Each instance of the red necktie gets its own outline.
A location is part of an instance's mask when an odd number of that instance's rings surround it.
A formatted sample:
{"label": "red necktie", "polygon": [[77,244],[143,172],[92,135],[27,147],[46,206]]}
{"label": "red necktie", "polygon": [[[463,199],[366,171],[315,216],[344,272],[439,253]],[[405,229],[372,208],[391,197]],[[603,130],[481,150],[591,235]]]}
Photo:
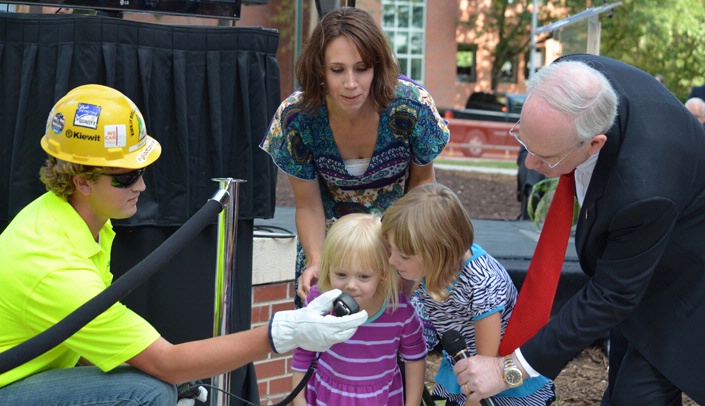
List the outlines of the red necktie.
{"label": "red necktie", "polygon": [[556,189],[531,262],[504,335],[499,348],[500,357],[511,353],[531,338],[548,322],[563,264],[572,225],[575,189],[574,173],[570,172],[561,176]]}

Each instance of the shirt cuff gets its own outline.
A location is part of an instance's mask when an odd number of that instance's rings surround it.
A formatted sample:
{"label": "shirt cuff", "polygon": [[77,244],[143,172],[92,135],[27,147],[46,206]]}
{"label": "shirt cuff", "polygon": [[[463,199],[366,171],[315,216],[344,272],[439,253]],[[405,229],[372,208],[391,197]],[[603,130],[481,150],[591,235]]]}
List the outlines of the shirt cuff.
{"label": "shirt cuff", "polygon": [[524,369],[529,375],[532,379],[533,378],[540,376],[540,375],[537,371],[532,368],[523,356],[520,349],[518,348],[517,348],[514,353],[516,355],[517,359]]}

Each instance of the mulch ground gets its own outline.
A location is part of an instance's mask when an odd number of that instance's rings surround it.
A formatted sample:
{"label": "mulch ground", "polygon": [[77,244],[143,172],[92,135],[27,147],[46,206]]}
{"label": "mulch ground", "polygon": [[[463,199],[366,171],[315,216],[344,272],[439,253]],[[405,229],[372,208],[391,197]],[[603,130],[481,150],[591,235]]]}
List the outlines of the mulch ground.
{"label": "mulch ground", "polygon": [[[436,177],[437,181],[449,187],[457,194],[472,218],[483,219],[516,219],[520,211],[520,206],[516,196],[516,177],[508,175],[497,175],[472,172],[436,170]],[[277,179],[276,200],[278,206],[294,206],[294,201],[287,175],[280,171]]]}
{"label": "mulch ground", "polygon": [[[517,219],[520,213],[520,205],[516,197],[516,176],[500,175],[471,172],[442,170],[436,169],[436,181],[450,187],[458,196],[473,219],[488,219],[511,220]],[[608,373],[608,360],[601,347],[590,347],[585,350],[566,366],[555,381],[557,400],[554,404],[558,406],[578,406],[599,405],[607,385]],[[279,172],[276,195],[278,206],[293,206],[295,201],[285,173]],[[440,362],[440,351],[432,351],[427,360],[426,382],[429,389],[434,386],[433,378]],[[695,402],[684,396],[684,406],[697,406]]]}

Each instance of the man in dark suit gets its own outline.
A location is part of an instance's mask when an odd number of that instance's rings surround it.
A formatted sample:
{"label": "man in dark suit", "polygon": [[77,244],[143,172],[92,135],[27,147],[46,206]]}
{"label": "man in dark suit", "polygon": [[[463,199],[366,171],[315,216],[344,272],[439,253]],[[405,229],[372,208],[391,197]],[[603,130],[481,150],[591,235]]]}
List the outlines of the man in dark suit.
{"label": "man in dark suit", "polygon": [[689,99],[695,97],[705,100],[705,85],[701,85],[703,86],[693,86],[691,89],[690,95],[688,97]]}
{"label": "man in dark suit", "polygon": [[519,137],[530,151],[525,164],[551,178],[575,170],[576,194],[581,206],[575,239],[576,250],[583,270],[590,278],[587,284],[532,338],[505,360],[494,357],[474,357],[458,361],[454,370],[471,401],[477,401],[507,388],[512,382],[505,373],[517,368],[524,379],[539,373],[553,380],[571,359],[609,331],[611,339],[609,386],[602,404],[625,405],[680,405],[683,392],[700,404],[705,404],[705,191],[705,129],[679,101],[650,75],[629,65],[604,57],[589,55],[569,55],[540,70],[531,80],[528,97],[522,111]]}
{"label": "man in dark suit", "polygon": [[688,99],[684,104],[687,109],[702,123],[705,124],[705,101],[698,97],[693,97]]}

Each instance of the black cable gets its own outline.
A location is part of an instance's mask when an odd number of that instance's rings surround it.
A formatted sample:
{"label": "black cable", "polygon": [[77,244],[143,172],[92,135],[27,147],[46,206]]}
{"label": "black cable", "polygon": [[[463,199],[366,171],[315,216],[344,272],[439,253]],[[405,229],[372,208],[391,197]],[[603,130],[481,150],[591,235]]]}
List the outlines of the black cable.
{"label": "black cable", "polygon": [[291,402],[306,385],[308,381],[313,374],[315,370],[316,365],[318,358],[320,358],[321,353],[318,353],[317,357],[312,361],[307,371],[300,382],[294,389],[285,399],[278,403],[273,406],[282,406],[286,405]]}
{"label": "black cable", "polygon": [[293,235],[294,233],[288,229],[282,227],[271,225],[256,225],[253,230],[262,230],[266,231],[277,230]]}
{"label": "black cable", "polygon": [[182,226],[153,252],[103,291],[51,327],[28,340],[10,349],[0,353],[0,375],[31,360],[55,347],[67,339],[108,308],[134,290],[168,263],[170,259],[192,241],[193,236],[199,233],[223,208],[222,202],[211,199]]}
{"label": "black cable", "polygon": [[245,399],[241,398],[234,394],[210,384],[200,383],[196,383],[192,385],[194,386],[189,387],[189,390],[192,391],[197,390],[198,387],[201,386],[205,388],[208,388],[221,392],[238,400],[245,403],[245,404],[255,406],[260,406],[257,404],[249,401]]}
{"label": "black cable", "polygon": [[[300,391],[304,389],[308,381],[313,374],[314,373],[317,361],[321,354],[319,353],[311,363],[307,371],[299,383],[287,397],[273,406],[284,406],[290,403],[298,395]],[[183,391],[190,395],[185,398],[192,398],[192,395],[198,394],[198,387],[200,386],[213,389],[219,391],[240,401],[244,402],[249,405],[255,406],[259,406],[259,405],[239,397],[232,393],[212,385],[203,383],[199,381],[195,381],[188,386],[189,387]]]}
{"label": "black cable", "polygon": [[427,386],[425,385],[424,384],[422,395],[422,401],[425,406],[434,406],[435,402]]}
{"label": "black cable", "polygon": [[[291,231],[285,228],[277,226],[271,225],[258,225],[254,227],[253,237],[262,238],[294,238],[296,235]],[[271,234],[265,234],[257,233],[257,231],[265,231]],[[283,232],[283,234],[276,234],[274,230]]]}

